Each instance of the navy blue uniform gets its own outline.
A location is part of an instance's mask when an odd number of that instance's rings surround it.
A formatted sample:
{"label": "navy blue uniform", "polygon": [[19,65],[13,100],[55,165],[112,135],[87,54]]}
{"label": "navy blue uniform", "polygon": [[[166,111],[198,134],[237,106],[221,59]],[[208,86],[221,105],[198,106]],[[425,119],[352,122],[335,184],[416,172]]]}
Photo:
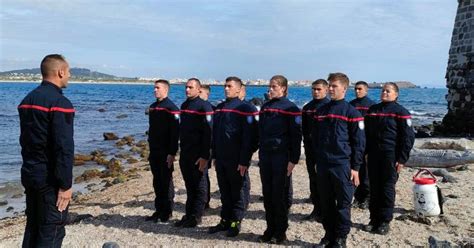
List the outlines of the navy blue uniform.
{"label": "navy blue uniform", "polygon": [[23,162],[21,170],[21,179],[26,195],[26,208],[27,222],[23,242],[23,247],[60,247],[65,235],[65,230],[64,226],[67,219],[68,208],[60,213],[56,208],[57,197],[59,189],[68,190],[72,185],[72,170],[74,157],[73,120],[75,111],[70,101],[64,97],[60,88],[48,81],[44,81],[26,96],[18,107],[21,131],[20,140]]}
{"label": "navy blue uniform", "polygon": [[[360,184],[356,189],[354,194],[354,198],[360,203],[362,203],[368,199],[370,192],[370,186],[367,167],[366,159],[364,157],[363,162],[360,168],[359,173],[359,178]],[[367,96],[364,97],[354,99],[349,103],[353,106],[364,116],[365,116],[370,106],[374,105],[376,103]]]}
{"label": "navy blue uniform", "polygon": [[314,119],[315,114],[318,109],[326,104],[330,101],[327,97],[322,99],[314,99],[302,107],[302,127],[303,141],[305,153],[307,170],[309,175],[310,197],[312,203],[314,207],[313,212],[316,216],[320,216],[319,199],[317,188],[316,177],[316,170],[315,168],[316,164],[313,151],[312,138],[311,139],[312,130]]}
{"label": "navy blue uniform", "polygon": [[259,117],[259,147],[260,169],[267,226],[264,236],[272,236],[278,239],[284,235],[288,227],[288,199],[289,183],[290,177],[287,176],[287,171],[288,161],[297,164],[300,158],[301,146],[301,113],[297,106],[285,97],[271,99],[263,105]]}
{"label": "navy blue uniform", "polygon": [[195,164],[199,158],[210,159],[211,132],[212,118],[213,112],[211,104],[198,97],[192,99],[188,99],[181,105],[180,138],[180,167],[185,184],[187,194],[186,209],[186,216],[195,218],[199,220],[202,216],[207,199],[207,193],[208,189],[207,182],[208,167],[203,172],[199,171],[199,166]]}
{"label": "navy blue uniform", "polygon": [[414,133],[411,124],[411,114],[403,107],[395,102],[390,102],[386,103],[382,102],[371,107],[366,116],[367,149],[368,155],[368,163],[370,183],[370,206],[369,204],[371,222],[376,225],[382,222],[390,222],[393,218],[393,211],[395,200],[395,185],[398,179],[398,174],[395,166],[396,162],[404,164],[408,161],[410,152],[414,143]]}
{"label": "navy blue uniform", "polygon": [[148,140],[150,149],[149,161],[153,177],[153,185],[155,193],[155,208],[161,218],[165,218],[172,214],[174,203],[174,189],[172,173],[174,169],[172,165],[168,168],[167,155],[175,156],[178,150],[179,128],[179,120],[180,112],[176,105],[167,97],[150,105],[149,110],[149,136]]}
{"label": "navy blue uniform", "polygon": [[[254,121],[251,125],[251,133],[250,135],[252,139],[251,140],[251,150],[252,156],[258,149],[258,131],[259,111],[260,107],[257,108],[256,106],[249,102],[243,99],[243,103],[247,105],[250,110],[250,112],[257,113],[254,117]],[[247,178],[244,181],[243,190],[244,188],[245,203],[246,209],[247,209],[250,203],[250,196],[251,182],[248,171],[247,172],[244,176]]]}
{"label": "navy blue uniform", "polygon": [[326,238],[333,241],[339,238],[345,239],[350,230],[351,225],[350,212],[350,207],[354,189],[351,180],[351,169],[358,171],[362,163],[365,147],[365,135],[363,129],[363,118],[359,112],[345,100],[332,100],[318,110],[315,115],[315,120],[312,132],[312,140],[314,148],[314,152],[317,168],[317,185],[319,193],[323,227],[326,233]]}
{"label": "navy blue uniform", "polygon": [[239,164],[248,168],[252,152],[252,145],[251,126],[255,119],[254,117],[257,113],[250,108],[238,98],[232,98],[220,103],[216,108],[213,123],[213,130],[212,155],[216,162],[216,170],[222,205],[221,214],[221,219],[232,222],[243,220],[245,209],[245,194],[243,185],[249,176],[241,176],[237,169]]}

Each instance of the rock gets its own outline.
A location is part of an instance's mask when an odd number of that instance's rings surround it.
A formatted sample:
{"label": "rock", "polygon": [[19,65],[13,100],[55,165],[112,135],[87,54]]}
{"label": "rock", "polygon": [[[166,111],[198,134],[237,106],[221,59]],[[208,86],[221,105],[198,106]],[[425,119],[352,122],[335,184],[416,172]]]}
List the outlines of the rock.
{"label": "rock", "polygon": [[115,145],[119,147],[126,145],[128,143],[124,140],[120,140],[116,142]]}
{"label": "rock", "polygon": [[460,242],[460,246],[466,248],[474,248],[474,238],[470,237],[467,237],[463,238]]}
{"label": "rock", "polygon": [[120,175],[116,177],[112,182],[112,184],[116,184],[123,183],[126,181],[126,177],[124,175]]}
{"label": "rock", "polygon": [[132,145],[135,140],[133,136],[129,135],[127,136],[125,136],[121,139],[123,140],[127,143],[125,144]]}
{"label": "rock", "polygon": [[8,201],[6,200],[0,200],[0,206],[4,206],[8,204]]}
{"label": "rock", "polygon": [[405,221],[409,220],[415,222],[423,224],[430,225],[432,224],[432,220],[427,217],[417,215],[412,213],[407,213],[409,214],[403,214],[395,218],[396,219],[401,221]]}
{"label": "rock", "polygon": [[116,159],[117,158],[125,159],[130,158],[131,154],[129,153],[123,152],[125,153],[120,153],[115,155]]}
{"label": "rock", "polygon": [[98,157],[94,160],[97,164],[102,165],[106,165],[110,162],[108,160],[102,157]]}
{"label": "rock", "polygon": [[448,248],[452,247],[451,242],[450,242],[446,240],[439,240],[435,237],[434,236],[430,236],[428,239],[429,247],[432,248]]}
{"label": "rock", "polygon": [[103,244],[102,248],[118,248],[120,247],[117,243],[113,242],[107,242]]}
{"label": "rock", "polygon": [[101,157],[105,156],[105,155],[104,151],[97,149],[99,150],[95,150],[90,153],[90,154],[93,158],[94,160],[94,157]]}
{"label": "rock", "polygon": [[10,212],[13,211],[14,207],[10,206],[6,209],[6,212]]}
{"label": "rock", "polygon": [[98,111],[99,112],[105,112],[107,111],[103,108],[99,108]]}
{"label": "rock", "polygon": [[433,125],[431,124],[432,125],[428,125],[416,126],[414,127],[415,131],[415,137],[418,138],[425,138],[432,137],[434,129]]}
{"label": "rock", "polygon": [[94,160],[93,159],[93,155],[76,154],[75,154],[74,157],[75,160],[90,161]]}
{"label": "rock", "polygon": [[458,141],[456,140],[436,140],[434,141],[430,141],[426,142],[419,147],[422,149],[428,149],[445,150],[449,150],[466,151],[466,145],[464,145]]}
{"label": "rock", "polygon": [[67,224],[73,224],[81,222],[81,221],[86,219],[93,218],[94,216],[90,214],[85,214],[69,213],[69,218],[68,216]]}
{"label": "rock", "polygon": [[112,182],[108,181],[107,181],[104,186],[105,187],[109,187],[114,185]]}
{"label": "rock", "polygon": [[74,160],[74,166],[81,166],[85,164],[85,161],[81,160]]}
{"label": "rock", "polygon": [[114,133],[108,132],[104,132],[106,133],[103,133],[104,140],[117,140],[120,138]]}
{"label": "rock", "polygon": [[15,194],[10,198],[17,199],[23,197],[23,194],[21,193],[17,193],[19,194]]}
{"label": "rock", "polygon": [[142,150],[140,154],[140,157],[143,158],[148,158],[149,156],[149,151],[147,150]]}
{"label": "rock", "polygon": [[148,142],[145,140],[140,140],[140,141],[136,143],[136,146],[144,148],[148,146]]}
{"label": "rock", "polygon": [[81,176],[76,177],[74,181],[77,183],[78,183],[90,180],[94,178],[100,177],[102,173],[97,169],[88,169],[90,170],[85,170]]}
{"label": "rock", "polygon": [[449,194],[444,197],[454,199],[460,198],[456,195],[452,194]]}
{"label": "rock", "polygon": [[140,153],[142,150],[143,149],[137,146],[132,146],[130,150],[132,152],[136,153]]}
{"label": "rock", "polygon": [[117,115],[116,118],[119,119],[123,119],[128,117],[128,115],[126,114],[119,114],[121,115]]}
{"label": "rock", "polygon": [[128,158],[127,161],[127,163],[131,164],[139,162],[137,159],[133,158]]}
{"label": "rock", "polygon": [[439,176],[443,178],[442,181],[443,182],[456,183],[457,181],[457,179],[451,175],[449,173],[446,169],[435,169],[437,170],[433,170],[432,172],[435,176]]}
{"label": "rock", "polygon": [[122,168],[120,160],[113,158],[112,158],[107,165],[108,170],[109,170],[113,172],[122,172]]}

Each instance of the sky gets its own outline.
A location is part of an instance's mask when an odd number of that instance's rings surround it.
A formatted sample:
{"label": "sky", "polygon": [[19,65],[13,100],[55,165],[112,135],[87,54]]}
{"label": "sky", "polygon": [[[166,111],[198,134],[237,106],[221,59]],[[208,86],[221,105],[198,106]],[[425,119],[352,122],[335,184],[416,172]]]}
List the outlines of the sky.
{"label": "sky", "polygon": [[0,0],[0,71],[38,67],[42,58],[49,53],[62,53],[73,67],[81,67],[118,76],[137,77],[186,78],[193,77],[222,80],[231,75],[239,76],[243,79],[267,79],[276,74],[281,74],[292,80],[313,80],[327,77],[328,73],[337,71],[346,73],[352,81],[364,80],[368,82],[409,81],[422,86],[444,87],[448,55],[457,4],[457,0],[345,0],[285,0],[279,1],[245,0],[76,0]]}

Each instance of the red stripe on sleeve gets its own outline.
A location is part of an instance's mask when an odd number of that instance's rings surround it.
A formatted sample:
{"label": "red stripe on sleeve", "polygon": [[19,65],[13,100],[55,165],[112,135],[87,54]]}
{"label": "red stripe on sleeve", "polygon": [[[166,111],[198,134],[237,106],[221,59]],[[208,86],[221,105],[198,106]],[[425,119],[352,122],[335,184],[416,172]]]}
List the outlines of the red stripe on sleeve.
{"label": "red stripe on sleeve", "polygon": [[394,113],[368,113],[367,116],[384,117],[391,117],[403,119],[410,119],[412,118],[411,115],[398,115]]}
{"label": "red stripe on sleeve", "polygon": [[301,115],[301,112],[291,112],[279,109],[267,108],[261,111],[262,112],[274,112],[288,115],[297,116]]}
{"label": "red stripe on sleeve", "polygon": [[70,113],[74,113],[75,111],[75,109],[64,108],[56,107],[47,108],[42,106],[36,105],[21,105],[17,107],[20,109],[32,109],[39,110],[45,112],[57,112]]}
{"label": "red stripe on sleeve", "polygon": [[218,112],[230,112],[235,113],[246,116],[254,116],[258,115],[259,112],[243,112],[238,110],[232,109],[219,109],[215,110],[216,114]]}

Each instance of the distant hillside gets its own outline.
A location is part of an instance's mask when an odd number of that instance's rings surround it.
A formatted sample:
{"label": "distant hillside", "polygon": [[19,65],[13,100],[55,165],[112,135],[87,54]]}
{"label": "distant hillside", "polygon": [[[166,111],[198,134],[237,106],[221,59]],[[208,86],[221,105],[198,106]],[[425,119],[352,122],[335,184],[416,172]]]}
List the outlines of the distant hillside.
{"label": "distant hillside", "polygon": [[[399,88],[417,88],[418,86],[410,82],[406,81],[394,81],[392,82],[396,83]],[[383,86],[386,82],[378,83],[374,82],[372,83],[368,83],[370,89],[371,88],[382,88]]]}
{"label": "distant hillside", "polygon": [[[137,80],[137,78],[133,78],[119,77],[95,71],[90,70],[85,68],[70,68],[71,76],[71,80],[85,81],[92,80],[97,80],[124,81],[128,80],[133,81]],[[0,72],[0,79],[5,80],[37,80],[41,79],[41,72],[39,68],[34,68],[32,69],[25,69]]]}

